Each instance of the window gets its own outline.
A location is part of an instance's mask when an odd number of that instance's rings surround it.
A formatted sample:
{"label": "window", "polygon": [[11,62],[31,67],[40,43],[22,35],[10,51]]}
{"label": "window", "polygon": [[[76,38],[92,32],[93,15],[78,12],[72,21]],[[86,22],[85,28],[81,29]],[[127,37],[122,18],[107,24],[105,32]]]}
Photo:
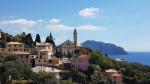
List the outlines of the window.
{"label": "window", "polygon": [[70,43],[67,43],[67,45],[70,45]]}
{"label": "window", "polygon": [[46,62],[46,60],[43,61]]}
{"label": "window", "polygon": [[23,50],[26,51],[26,49]]}
{"label": "window", "polygon": [[80,62],[81,62],[80,58],[79,61]]}
{"label": "window", "polygon": [[49,60],[49,63],[52,63],[52,60]]}
{"label": "window", "polygon": [[27,54],[26,59],[28,59],[28,55]]}
{"label": "window", "polygon": [[4,51],[4,49],[1,50]]}
{"label": "window", "polygon": [[22,56],[21,54],[21,58],[22,60]]}
{"label": "window", "polygon": [[16,43],[14,46],[16,47]]}
{"label": "window", "polygon": [[22,51],[22,49],[19,50]]}
{"label": "window", "polygon": [[11,47],[11,45],[8,46]]}
{"label": "window", "polygon": [[41,60],[38,61],[41,62]]}
{"label": "window", "polygon": [[22,45],[19,46],[22,47]]}
{"label": "window", "polygon": [[11,51],[11,49],[8,50]]}
{"label": "window", "polygon": [[40,59],[42,59],[42,56],[40,56]]}
{"label": "window", "polygon": [[59,61],[55,61],[56,64],[59,64]]}
{"label": "window", "polygon": [[42,55],[42,52],[40,52],[40,55]]}
{"label": "window", "polygon": [[46,55],[46,53],[42,53],[42,55]]}

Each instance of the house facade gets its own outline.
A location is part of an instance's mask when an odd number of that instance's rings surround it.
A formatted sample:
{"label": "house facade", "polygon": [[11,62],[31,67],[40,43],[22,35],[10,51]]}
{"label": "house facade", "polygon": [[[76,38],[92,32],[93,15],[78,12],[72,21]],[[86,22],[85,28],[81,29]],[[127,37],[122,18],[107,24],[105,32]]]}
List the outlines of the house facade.
{"label": "house facade", "polygon": [[109,70],[105,70],[106,75],[110,81],[111,83],[112,84],[123,84],[123,78],[121,74],[117,71],[113,69],[107,69]]}
{"label": "house facade", "polygon": [[26,61],[30,63],[30,58],[31,60],[30,54],[31,56],[30,52],[31,54],[31,49],[30,48],[26,48],[23,43],[15,42],[9,42],[9,44],[8,42],[4,48],[0,48],[0,54],[15,54],[16,55],[18,60],[21,60]]}
{"label": "house facade", "polygon": [[31,51],[31,49],[29,48],[25,48],[24,44],[23,43],[15,42],[11,42],[7,43],[5,48],[0,48],[0,53],[6,53],[19,52],[25,52],[30,53]]}
{"label": "house facade", "polygon": [[60,62],[60,59],[55,57],[54,54],[54,52],[52,44],[48,43],[37,43],[36,47],[38,51],[37,56],[35,59],[35,66],[59,66]]}
{"label": "house facade", "polygon": [[53,51],[53,49],[52,44],[48,43],[36,43],[36,48],[39,50],[45,49]]}
{"label": "house facade", "polygon": [[89,65],[89,60],[90,56],[85,54],[81,55],[79,57],[75,58],[71,58],[71,64],[72,68],[73,68],[79,69],[85,71],[88,69]]}

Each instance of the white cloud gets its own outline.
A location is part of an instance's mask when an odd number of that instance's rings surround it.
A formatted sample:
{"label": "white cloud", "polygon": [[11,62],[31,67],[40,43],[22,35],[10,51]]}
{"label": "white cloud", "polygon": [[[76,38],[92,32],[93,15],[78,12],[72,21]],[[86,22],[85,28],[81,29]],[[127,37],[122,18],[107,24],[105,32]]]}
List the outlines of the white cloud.
{"label": "white cloud", "polygon": [[72,30],[72,27],[70,26],[65,25],[61,24],[50,24],[49,26],[48,24],[48,29],[54,31],[67,31]]}
{"label": "white cloud", "polygon": [[12,20],[4,20],[0,21],[0,25],[9,26],[16,26],[20,27],[27,28],[31,27],[37,24],[39,22],[37,21],[30,20],[24,19],[16,19]]}
{"label": "white cloud", "polygon": [[80,12],[79,10],[79,15],[86,18],[92,18],[96,17],[99,13],[99,8],[89,7],[91,8],[86,8],[81,10]]}
{"label": "white cloud", "polygon": [[31,29],[35,26],[38,25],[44,21],[40,19],[41,20],[34,20],[20,19],[12,19],[10,20],[0,20],[0,27],[3,28],[7,29],[5,28],[10,29],[15,29],[17,31],[22,30],[20,31],[29,32],[35,32],[35,30]]}
{"label": "white cloud", "polygon": [[98,31],[105,30],[105,28],[103,27],[101,27],[93,25],[81,25],[83,26],[79,26],[78,29],[78,30],[89,31]]}
{"label": "white cloud", "polygon": [[41,19],[40,19],[36,21],[39,23],[41,23],[45,21]]}
{"label": "white cloud", "polygon": [[60,22],[60,19],[54,18],[50,20],[50,23],[54,23],[55,24]]}
{"label": "white cloud", "polygon": [[[49,26],[48,24],[48,29],[54,31],[72,31],[75,27],[62,24],[54,24],[56,25],[51,24]],[[103,27],[101,27],[93,25],[80,25],[82,26],[78,26],[77,29],[77,30],[82,31],[98,31],[105,30],[105,28]]]}

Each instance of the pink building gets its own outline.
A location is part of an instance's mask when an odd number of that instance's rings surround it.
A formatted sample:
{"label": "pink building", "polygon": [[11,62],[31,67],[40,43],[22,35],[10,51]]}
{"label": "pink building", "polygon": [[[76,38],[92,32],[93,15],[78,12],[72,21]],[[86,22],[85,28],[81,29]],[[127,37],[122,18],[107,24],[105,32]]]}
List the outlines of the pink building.
{"label": "pink building", "polygon": [[91,56],[87,55],[83,54],[84,55],[81,55],[77,58],[71,58],[71,65],[73,68],[80,69],[84,71],[88,69],[89,65],[89,57]]}

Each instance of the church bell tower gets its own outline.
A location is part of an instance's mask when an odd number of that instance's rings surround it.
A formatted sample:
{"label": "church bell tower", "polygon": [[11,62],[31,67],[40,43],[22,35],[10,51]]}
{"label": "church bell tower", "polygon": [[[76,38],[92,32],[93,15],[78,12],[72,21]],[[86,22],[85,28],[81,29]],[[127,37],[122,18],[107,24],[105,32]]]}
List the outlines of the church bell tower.
{"label": "church bell tower", "polygon": [[73,34],[74,38],[74,47],[77,48],[77,31],[75,27]]}
{"label": "church bell tower", "polygon": [[0,28],[0,40],[2,37],[2,30]]}

